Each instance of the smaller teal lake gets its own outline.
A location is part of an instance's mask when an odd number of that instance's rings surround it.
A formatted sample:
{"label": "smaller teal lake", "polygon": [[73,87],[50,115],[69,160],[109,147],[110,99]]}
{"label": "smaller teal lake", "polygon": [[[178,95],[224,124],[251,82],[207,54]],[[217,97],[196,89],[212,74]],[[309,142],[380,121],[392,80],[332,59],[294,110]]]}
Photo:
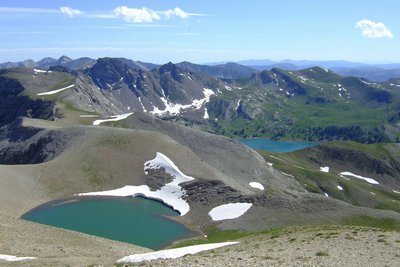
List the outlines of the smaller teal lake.
{"label": "smaller teal lake", "polygon": [[161,249],[174,241],[194,236],[194,233],[182,224],[170,219],[164,216],[179,216],[179,213],[171,209],[156,201],[139,197],[129,198],[96,198],[81,198],[66,200],[53,201],[40,206],[30,211],[22,216],[23,219],[57,227],[63,228],[133,244],[153,249]]}
{"label": "smaller teal lake", "polygon": [[273,141],[275,140],[260,138],[256,138],[258,139],[246,139],[238,140],[242,143],[254,149],[264,150],[272,152],[290,152],[302,149],[313,146],[318,145],[318,143],[314,142],[295,142],[287,141],[289,142],[281,141]]}

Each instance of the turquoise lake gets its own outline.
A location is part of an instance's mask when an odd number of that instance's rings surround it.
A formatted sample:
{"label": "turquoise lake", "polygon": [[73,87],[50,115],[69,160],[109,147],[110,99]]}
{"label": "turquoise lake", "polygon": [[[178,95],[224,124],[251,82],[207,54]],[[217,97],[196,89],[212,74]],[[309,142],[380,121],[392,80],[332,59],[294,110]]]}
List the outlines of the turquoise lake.
{"label": "turquoise lake", "polygon": [[290,152],[306,148],[312,146],[318,145],[318,143],[314,142],[295,142],[275,141],[270,139],[258,138],[256,139],[246,139],[238,140],[242,143],[254,149],[267,150],[265,151],[276,152]]}
{"label": "turquoise lake", "polygon": [[196,234],[182,224],[167,218],[164,216],[179,216],[179,213],[156,201],[139,197],[127,198],[97,198],[81,198],[66,200],[53,201],[40,206],[30,211],[22,216],[23,219],[57,227],[63,228],[133,244],[157,250],[166,246],[174,241],[193,236]]}

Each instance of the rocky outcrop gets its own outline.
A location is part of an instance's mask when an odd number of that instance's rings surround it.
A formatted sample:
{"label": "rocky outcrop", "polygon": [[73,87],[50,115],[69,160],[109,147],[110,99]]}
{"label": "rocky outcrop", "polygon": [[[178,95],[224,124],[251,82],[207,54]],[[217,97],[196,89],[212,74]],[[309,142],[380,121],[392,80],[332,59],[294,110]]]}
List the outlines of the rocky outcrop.
{"label": "rocky outcrop", "polygon": [[31,138],[23,142],[2,142],[0,145],[0,164],[6,164],[10,165],[21,164],[36,164],[46,162],[51,160],[58,156],[65,148],[67,144],[68,140],[67,136],[60,132],[54,131],[44,131],[38,133]]}
{"label": "rocky outcrop", "polygon": [[39,99],[35,100],[21,94],[24,90],[24,88],[17,80],[4,77],[0,77],[0,127],[9,124],[17,118],[21,116],[32,118],[37,118],[49,120],[53,119],[54,113],[53,113],[55,104],[52,102]]}

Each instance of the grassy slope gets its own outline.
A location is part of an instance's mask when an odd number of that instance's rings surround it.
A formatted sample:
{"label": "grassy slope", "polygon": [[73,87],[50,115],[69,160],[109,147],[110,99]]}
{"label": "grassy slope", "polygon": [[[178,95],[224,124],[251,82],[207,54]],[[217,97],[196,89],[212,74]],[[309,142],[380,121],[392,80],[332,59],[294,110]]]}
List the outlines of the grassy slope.
{"label": "grassy slope", "polygon": [[[387,122],[390,117],[394,114],[399,103],[398,97],[393,93],[392,103],[378,103],[371,99],[369,93],[386,91],[377,84],[367,85],[359,81],[341,77],[331,73],[327,74],[324,70],[316,68],[295,72],[281,70],[277,71],[284,79],[279,76],[275,76],[279,84],[240,84],[244,89],[237,90],[218,96],[214,99],[223,99],[235,102],[242,98],[246,112],[257,114],[251,120],[235,115],[228,121],[220,119],[212,124],[218,133],[229,135],[278,137],[291,139],[302,139],[307,138],[318,139],[318,136],[313,136],[308,133],[310,127],[319,127],[324,128],[330,126],[358,126],[371,130]],[[292,92],[290,87],[286,87],[285,79],[290,79],[295,84],[304,88],[306,94],[299,94],[294,92],[294,96],[287,96],[286,91]],[[319,102],[315,99],[322,99],[327,102]],[[300,77],[307,79],[305,82]]]}
{"label": "grassy slope", "polygon": [[[362,180],[356,179],[346,179],[339,175],[340,172],[349,171],[358,174],[363,174],[364,170],[362,165],[351,165],[350,162],[341,162],[336,159],[330,158],[329,155],[324,159],[319,162],[315,162],[315,158],[309,157],[311,150],[319,148],[318,147],[290,153],[272,153],[263,151],[259,151],[267,161],[273,163],[276,169],[294,176],[304,187],[307,191],[322,194],[326,193],[331,197],[342,200],[351,204],[359,206],[364,206],[382,209],[389,209],[400,212],[400,194],[394,193],[393,190],[399,187],[400,183],[397,172],[395,177],[388,178],[380,175],[366,174],[365,177],[373,177],[382,183],[378,186],[369,184]],[[394,148],[393,144],[382,144],[364,145],[353,142],[334,142],[321,145],[331,148],[342,150],[346,153],[353,151],[364,154],[369,158],[375,159],[384,162],[391,159],[396,159],[400,150]],[[330,173],[325,173],[320,171],[318,167],[330,166]],[[339,185],[344,190],[338,190]]]}

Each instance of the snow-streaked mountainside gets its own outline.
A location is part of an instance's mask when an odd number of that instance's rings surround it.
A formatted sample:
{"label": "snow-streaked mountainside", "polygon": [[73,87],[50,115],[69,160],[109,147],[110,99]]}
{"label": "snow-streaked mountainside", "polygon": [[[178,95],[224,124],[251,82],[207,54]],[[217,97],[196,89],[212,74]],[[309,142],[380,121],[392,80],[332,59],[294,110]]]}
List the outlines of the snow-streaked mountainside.
{"label": "snow-streaked mountainside", "polygon": [[86,73],[97,87],[113,95],[119,106],[126,111],[133,110],[145,112],[149,112],[153,114],[166,116],[171,115],[177,116],[185,114],[201,119],[204,115],[205,111],[204,109],[211,96],[220,93],[224,88],[223,83],[219,80],[203,74],[199,74],[187,71],[180,68],[176,65],[169,63],[158,68],[150,71],[132,68],[119,59],[104,58],[98,60],[94,66],[85,70]]}
{"label": "snow-streaked mountainside", "polygon": [[[74,104],[78,109],[105,117],[115,116],[135,111],[148,113],[186,125],[191,125],[212,132],[232,137],[261,137],[317,140],[350,140],[366,143],[395,141],[399,134],[400,110],[400,80],[394,79],[380,83],[354,77],[342,77],[327,69],[317,67],[293,71],[276,68],[259,72],[255,71],[248,78],[232,79],[222,79],[213,77],[205,72],[213,72],[210,68],[185,62],[177,64],[169,63],[161,66],[119,58],[99,58],[91,65],[74,72],[62,66],[54,66],[49,72],[44,68],[17,68],[2,70],[0,76],[6,83],[17,83],[24,89],[40,97],[35,102],[43,101],[51,105],[47,100],[55,94],[62,94],[63,101]],[[223,69],[238,70],[237,64],[227,63]],[[72,60],[64,57],[58,60],[65,65]],[[16,112],[20,115],[25,115],[29,108]]]}

